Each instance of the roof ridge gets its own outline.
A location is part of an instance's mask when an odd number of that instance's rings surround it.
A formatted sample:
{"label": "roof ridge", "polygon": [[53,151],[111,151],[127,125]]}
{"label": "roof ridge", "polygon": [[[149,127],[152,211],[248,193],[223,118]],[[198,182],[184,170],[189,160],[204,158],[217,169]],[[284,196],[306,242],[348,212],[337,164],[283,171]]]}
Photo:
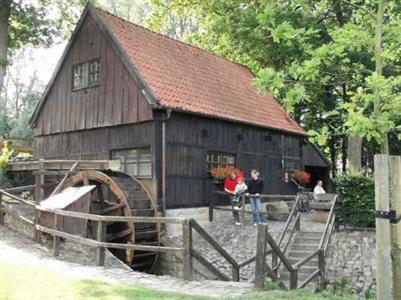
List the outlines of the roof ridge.
{"label": "roof ridge", "polygon": [[96,10],[99,10],[126,23],[127,23],[141,29],[147,30],[149,32],[153,34],[155,34],[167,39],[174,41],[201,51],[206,53],[206,54],[214,56],[220,59],[225,61],[239,66],[246,69],[248,71],[254,76],[255,76],[248,66],[245,65],[228,59],[222,56],[208,50],[204,49],[192,44],[171,37],[145,27],[134,23],[121,17],[114,14],[105,9],[99,7],[95,7]]}

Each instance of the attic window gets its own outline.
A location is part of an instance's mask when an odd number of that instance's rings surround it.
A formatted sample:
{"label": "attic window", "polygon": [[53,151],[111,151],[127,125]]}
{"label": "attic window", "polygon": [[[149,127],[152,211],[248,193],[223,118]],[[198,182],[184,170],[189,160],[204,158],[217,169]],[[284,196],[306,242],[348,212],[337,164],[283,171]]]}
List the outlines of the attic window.
{"label": "attic window", "polygon": [[88,62],[73,65],[72,74],[72,80],[73,78],[72,87],[73,90],[77,90],[94,86],[99,83],[100,73],[100,63],[99,59],[95,59]]}
{"label": "attic window", "polygon": [[78,89],[84,87],[84,68],[85,64],[78,64],[73,66],[73,89]]}
{"label": "attic window", "polygon": [[89,79],[88,77],[89,84],[90,86],[98,83],[99,79],[100,63],[98,59],[89,62]]}

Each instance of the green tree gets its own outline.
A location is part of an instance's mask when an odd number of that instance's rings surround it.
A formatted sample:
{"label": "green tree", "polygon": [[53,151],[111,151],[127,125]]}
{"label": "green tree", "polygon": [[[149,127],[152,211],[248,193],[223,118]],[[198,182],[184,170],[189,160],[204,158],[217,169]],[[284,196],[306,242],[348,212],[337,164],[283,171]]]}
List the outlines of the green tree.
{"label": "green tree", "polygon": [[[400,101],[397,95],[399,69],[396,63],[399,58],[400,8],[394,0],[386,7],[383,27],[384,47],[383,56],[386,63],[383,69],[384,76],[375,76],[375,41],[376,15],[379,0],[361,1],[339,1],[276,0],[244,1],[235,0],[223,1],[210,1],[205,4],[188,0],[175,0],[171,6],[175,10],[179,7],[192,8],[192,12],[198,31],[190,36],[190,40],[203,48],[211,50],[230,59],[246,64],[257,74],[257,85],[262,89],[276,96],[296,119],[305,126],[312,139],[320,144],[330,155],[334,171],[339,157],[343,158],[344,168],[347,155],[352,166],[358,170],[361,160],[362,140],[369,143],[373,140],[381,144],[387,132],[393,132],[398,126],[394,120],[399,110]],[[373,114],[374,86],[380,97],[380,114]]]}

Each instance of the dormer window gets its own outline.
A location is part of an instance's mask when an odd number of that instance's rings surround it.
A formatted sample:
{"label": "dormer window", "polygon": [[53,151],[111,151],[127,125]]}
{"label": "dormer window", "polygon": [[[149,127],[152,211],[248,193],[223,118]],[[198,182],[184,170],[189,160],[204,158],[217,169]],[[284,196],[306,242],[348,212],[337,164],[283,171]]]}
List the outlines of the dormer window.
{"label": "dormer window", "polygon": [[100,63],[99,59],[95,59],[88,62],[73,65],[72,74],[72,89],[77,90],[94,86],[99,83],[100,73]]}

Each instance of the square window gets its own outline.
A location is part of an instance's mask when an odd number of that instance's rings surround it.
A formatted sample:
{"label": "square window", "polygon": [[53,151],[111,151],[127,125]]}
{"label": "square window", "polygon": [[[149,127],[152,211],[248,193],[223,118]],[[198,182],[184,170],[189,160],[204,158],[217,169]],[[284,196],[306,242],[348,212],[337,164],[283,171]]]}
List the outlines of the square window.
{"label": "square window", "polygon": [[100,63],[98,59],[90,62],[89,63],[89,76],[88,80],[89,86],[97,84],[99,81],[100,67]]}
{"label": "square window", "polygon": [[206,158],[207,170],[209,171],[214,168],[217,167],[227,167],[227,166],[231,167],[235,167],[235,154],[225,153],[210,151],[207,154]]}
{"label": "square window", "polygon": [[125,172],[130,175],[135,176],[147,178],[152,178],[152,159],[151,150],[150,146],[145,148],[141,148],[121,150],[113,150],[111,154],[112,159],[118,159],[122,161],[124,173]]}

